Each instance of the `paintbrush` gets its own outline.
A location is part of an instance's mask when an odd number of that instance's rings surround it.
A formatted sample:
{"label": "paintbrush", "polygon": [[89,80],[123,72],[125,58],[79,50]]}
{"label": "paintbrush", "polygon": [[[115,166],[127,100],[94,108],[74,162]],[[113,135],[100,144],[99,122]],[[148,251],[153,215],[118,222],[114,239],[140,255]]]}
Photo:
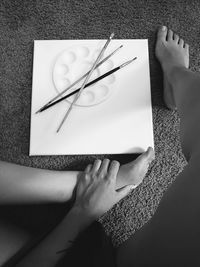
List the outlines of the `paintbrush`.
{"label": "paintbrush", "polygon": [[103,55],[107,47],[111,41],[114,36],[114,33],[112,33],[108,39],[100,52],[91,69],[89,73],[83,83],[79,91],[75,97],[72,103],[71,103],[69,108],[63,118],[57,130],[57,134],[58,133],[62,126],[65,121],[69,115],[72,110],[74,105],[77,101],[81,94],[90,77]]}
{"label": "paintbrush", "polygon": [[[49,106],[49,104],[56,100],[58,98],[71,88],[78,83],[83,79],[89,74],[89,71],[86,73],[74,82],[68,87],[61,92],[53,98],[47,103],[39,109],[36,113],[36,114],[42,111],[43,109],[44,111],[44,107]],[[95,69],[99,67],[101,65],[116,53],[119,49],[123,47],[123,45],[122,45],[116,49],[110,54],[101,61],[96,65]]]}
{"label": "paintbrush", "polygon": [[[96,83],[101,80],[107,77],[120,69],[121,69],[126,66],[138,58],[136,57],[132,59],[111,70],[107,72],[95,79],[85,85],[85,89],[86,88],[95,83]],[[40,111],[41,112],[48,109],[49,108],[66,99],[75,94],[79,92],[81,88],[79,88],[74,91],[63,97],[53,102],[48,105],[44,106]]]}

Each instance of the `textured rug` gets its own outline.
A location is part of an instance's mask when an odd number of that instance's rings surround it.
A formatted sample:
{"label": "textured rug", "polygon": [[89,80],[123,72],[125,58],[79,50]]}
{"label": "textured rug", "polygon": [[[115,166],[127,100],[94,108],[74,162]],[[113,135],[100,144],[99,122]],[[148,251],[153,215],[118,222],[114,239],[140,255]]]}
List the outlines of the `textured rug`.
{"label": "textured rug", "polygon": [[200,10],[200,2],[188,0],[162,1],[152,1],[110,0],[94,1],[34,0],[1,0],[0,7],[0,159],[27,166],[59,170],[80,170],[99,156],[68,156],[28,157],[29,143],[30,113],[32,78],[33,39],[91,39],[100,38],[105,39],[111,32],[115,32],[115,38],[149,38],[149,44],[151,81],[156,160],[152,164],[142,184],[100,219],[106,231],[111,237],[115,246],[119,245],[151,218],[156,209],[163,194],[185,166],[186,162],[181,151],[179,136],[179,118],[176,112],[169,111],[165,108],[162,97],[162,74],[160,66],[155,57],[154,49],[158,25],[164,24],[171,28],[190,44],[191,66],[193,70],[199,70],[200,46],[200,22],[199,18]]}

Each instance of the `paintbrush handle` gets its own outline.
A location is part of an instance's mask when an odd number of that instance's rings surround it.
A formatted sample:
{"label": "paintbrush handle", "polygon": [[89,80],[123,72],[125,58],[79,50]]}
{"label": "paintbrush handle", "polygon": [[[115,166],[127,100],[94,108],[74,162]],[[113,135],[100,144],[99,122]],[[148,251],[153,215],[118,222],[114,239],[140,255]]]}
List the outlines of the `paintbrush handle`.
{"label": "paintbrush handle", "polygon": [[[128,61],[113,69],[109,71],[92,81],[85,85],[85,88],[99,81],[115,72],[120,69],[128,65],[129,64],[133,61],[137,59],[137,57],[133,58],[133,59]],[[42,108],[40,112],[41,112],[47,109],[64,100],[67,98],[68,98],[73,95],[80,91],[81,88],[79,88],[74,91],[63,97],[57,100]]]}
{"label": "paintbrush handle", "polygon": [[[49,108],[62,101],[79,92],[81,88],[80,88],[76,89],[76,90],[61,98],[53,102],[46,106],[42,109],[41,109],[40,113],[41,112]],[[121,68],[119,67],[117,67],[99,77],[85,85],[85,88],[99,81],[115,72]]]}
{"label": "paintbrush handle", "polygon": [[[62,95],[67,91],[72,88],[72,87],[78,83],[89,74],[89,71],[86,73],[77,80],[74,82],[68,87],[61,92],[53,98],[47,103],[36,112],[37,113],[41,112],[41,111],[45,110],[44,107],[48,106]],[[111,57],[123,47],[123,45],[122,45],[116,49],[110,54],[97,64],[96,67],[97,68],[101,65]]]}
{"label": "paintbrush handle", "polygon": [[81,87],[81,88],[75,97],[70,105],[70,106],[64,117],[59,126],[57,130],[57,134],[58,133],[62,126],[65,121],[69,115],[73,107],[76,103],[80,96],[91,75],[96,67],[96,66],[99,62],[105,51],[108,45],[111,41],[114,35],[114,33],[112,33],[109,38],[106,42],[104,46],[100,52],[91,69],[89,73],[85,79]]}

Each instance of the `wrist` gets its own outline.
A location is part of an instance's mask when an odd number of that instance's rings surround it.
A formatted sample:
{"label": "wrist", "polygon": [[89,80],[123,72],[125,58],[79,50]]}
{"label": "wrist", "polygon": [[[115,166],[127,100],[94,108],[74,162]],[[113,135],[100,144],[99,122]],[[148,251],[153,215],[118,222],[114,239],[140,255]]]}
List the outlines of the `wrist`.
{"label": "wrist", "polygon": [[82,231],[90,225],[94,220],[94,219],[90,217],[92,216],[89,216],[85,213],[84,212],[82,209],[76,206],[74,207],[72,207],[72,208],[67,215],[68,219],[69,217],[71,221],[72,220],[75,225],[76,223],[76,225],[80,231]]}

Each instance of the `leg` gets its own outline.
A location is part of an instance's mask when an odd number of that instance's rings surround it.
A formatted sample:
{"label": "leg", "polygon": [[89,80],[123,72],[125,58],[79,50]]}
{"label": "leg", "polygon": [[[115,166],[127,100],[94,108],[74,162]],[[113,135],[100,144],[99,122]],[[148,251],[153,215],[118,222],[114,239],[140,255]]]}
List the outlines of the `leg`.
{"label": "leg", "polygon": [[[81,173],[77,171],[57,171],[45,170],[21,166],[10,163],[0,161],[0,204],[20,204],[62,202],[68,201],[71,197],[77,182],[77,180]],[[154,158],[154,153],[152,149],[148,149],[148,151],[144,153],[134,161],[128,164],[122,165],[118,174],[117,181],[117,189],[129,184],[135,184],[135,186],[139,185],[142,181],[148,169],[148,166]]]}
{"label": "leg", "polygon": [[23,245],[29,242],[30,238],[30,234],[26,229],[22,229],[19,227],[15,226],[7,221],[3,221],[1,218],[0,223],[0,266],[4,266],[4,265],[7,261],[21,249],[25,246]]}
{"label": "leg", "polygon": [[[45,170],[21,166],[0,161],[0,205],[4,204],[26,204],[41,203],[64,202],[70,199],[76,185],[80,172],[74,171],[55,171]],[[32,235],[27,233],[26,230],[12,226],[12,228],[7,224],[0,224],[0,234],[2,241],[0,244],[0,262],[6,261],[19,251],[23,247],[33,239]],[[149,163],[154,159],[154,153],[152,149],[148,149],[148,151],[144,153],[131,163],[121,166],[117,178],[116,189],[120,188],[126,185],[133,184],[136,186],[141,183],[147,171]],[[1,237],[1,232],[5,234]],[[8,252],[2,254],[4,250]]]}
{"label": "leg", "polygon": [[200,196],[199,192],[200,184],[199,173],[200,175],[200,164],[199,160],[200,146],[199,138],[200,134],[200,128],[199,124],[200,118],[200,75],[188,70],[189,62],[188,44],[184,45],[184,41],[171,31],[163,30],[159,29],[156,47],[156,54],[162,66],[164,73],[164,95],[166,105],[170,108],[177,108],[180,115],[181,123],[180,128],[182,149],[188,162],[188,164],[184,170],[165,194],[155,214],[151,220],[119,248],[117,252],[117,258],[118,266],[200,266],[200,259],[198,253],[200,233],[199,235],[200,214],[199,210]]}
{"label": "leg", "polygon": [[[68,253],[63,260],[64,254],[56,252],[65,250],[71,246],[71,242],[76,238],[78,234],[89,226],[93,222],[107,211],[121,199],[127,195],[133,187],[132,185],[126,186],[117,192],[116,189],[116,180],[119,169],[119,163],[115,161],[110,162],[106,158],[103,162],[96,160],[93,165],[88,165],[84,173],[77,186],[76,197],[75,203],[69,212],[53,231],[48,234],[40,243],[37,247],[33,248],[28,255],[23,258],[19,265],[20,267],[25,266],[25,267],[38,266],[50,267],[57,266],[56,263],[62,260],[58,266],[74,266],[73,263],[69,263],[68,259],[71,258]],[[79,246],[75,246],[77,257],[81,260],[78,262],[85,266],[86,266],[84,260],[85,256],[80,254]],[[91,257],[85,250],[87,259]],[[82,244],[86,242],[87,246],[87,237]],[[91,266],[94,264],[87,263]],[[76,263],[75,266],[79,266]]]}
{"label": "leg", "polygon": [[79,172],[71,171],[55,171],[45,170],[27,167],[22,166],[10,163],[0,161],[0,204],[22,204],[41,203],[64,202],[70,199],[72,195],[73,190],[76,184]]}
{"label": "leg", "polygon": [[[161,64],[164,74],[164,99],[167,107],[172,108],[176,107],[180,116],[180,131],[182,148],[184,153],[187,160],[189,160],[191,152],[194,155],[199,139],[200,128],[198,122],[199,106],[200,92],[199,94],[200,82],[200,73],[195,73],[188,69],[189,65],[189,48],[188,44],[184,44],[183,40],[178,38],[180,37],[171,31],[171,30],[167,31],[158,31],[158,39],[156,47],[156,54]],[[196,131],[192,131],[193,128]]]}

